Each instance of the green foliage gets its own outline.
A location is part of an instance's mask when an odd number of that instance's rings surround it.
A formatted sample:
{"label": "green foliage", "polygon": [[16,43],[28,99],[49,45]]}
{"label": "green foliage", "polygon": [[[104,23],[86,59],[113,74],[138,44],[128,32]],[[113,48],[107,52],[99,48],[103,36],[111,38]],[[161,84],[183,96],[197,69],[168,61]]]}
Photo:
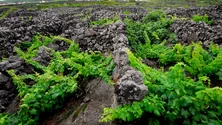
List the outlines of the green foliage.
{"label": "green foliage", "polygon": [[220,52],[220,48],[218,44],[214,44],[212,41],[209,48],[209,53],[210,51],[211,55],[215,56],[216,55]]}
{"label": "green foliage", "polygon": [[124,21],[126,25],[126,29],[127,35],[131,49],[135,52],[138,48],[139,43],[140,43],[144,44],[146,40],[145,39],[144,35],[147,35],[152,43],[160,43],[164,40],[166,40],[171,43],[175,43],[178,41],[176,35],[168,30],[169,26],[172,24],[173,20],[167,17],[163,12],[159,11],[150,11],[146,17],[144,17],[142,22],[136,21],[138,22],[135,22],[129,19],[125,19]]}
{"label": "green foliage", "polygon": [[[217,110],[222,108],[221,102],[222,100],[222,92],[221,88],[207,88],[211,83],[209,76],[214,74],[219,76],[221,79],[222,63],[221,55],[222,49],[216,44],[211,43],[209,50],[203,49],[201,43],[193,43],[190,45],[186,46],[179,44],[173,44],[171,43],[176,43],[177,39],[175,34],[169,32],[168,29],[173,20],[168,18],[164,13],[158,12],[153,12],[143,18],[143,22],[134,22],[128,19],[124,20],[127,25],[127,33],[131,48],[135,51],[136,58],[130,51],[129,54],[129,58],[131,66],[139,70],[143,75],[143,80],[149,89],[149,94],[141,101],[122,106],[118,106],[115,108],[105,108],[101,121],[106,122],[118,119],[126,121],[132,121],[148,115],[148,124],[160,124],[160,121],[169,124],[205,124],[209,123],[218,125],[222,123],[221,119],[222,113]],[[166,73],[162,70],[156,70],[141,63],[141,60],[137,59],[136,57],[144,59],[157,59],[160,65],[173,65]],[[170,41],[171,46],[166,46]]]}
{"label": "green foliage", "polygon": [[148,120],[148,124],[158,124],[162,123],[169,124],[186,124],[184,125],[193,124],[213,124],[217,125],[222,124],[222,104],[221,106],[222,98],[222,89],[217,87],[215,88],[209,88],[204,85],[204,80],[209,78],[204,76],[195,81],[191,78],[186,75],[184,67],[186,65],[183,63],[178,63],[174,66],[170,67],[169,71],[165,72],[161,70],[157,70],[147,66],[148,65],[142,64],[141,60],[137,58],[129,51],[128,54],[131,66],[139,70],[142,74],[144,83],[148,86],[149,90],[149,94],[141,101],[114,108],[105,108],[102,117],[101,121],[106,122],[111,121],[116,119],[120,119],[126,121],[131,121],[139,118],[145,114],[149,114]]}
{"label": "green foliage", "polygon": [[165,46],[165,41],[160,44],[152,44],[151,46],[150,42],[149,37],[148,38],[146,34],[144,38],[148,39],[146,43],[142,45],[143,44],[139,44],[138,50],[136,52],[136,56],[145,59],[158,59],[159,64],[164,65],[171,64],[179,62],[184,62],[185,66],[185,69],[191,73],[193,75],[201,76],[206,75],[212,75],[213,73],[217,73],[222,67],[222,49],[216,44],[211,43],[210,47],[209,52],[203,49],[201,45],[201,43],[192,43],[192,44],[188,46],[184,46],[180,44],[175,44],[174,46],[170,47]]}
{"label": "green foliage", "polygon": [[124,11],[123,14],[127,15],[132,13],[129,11]]}
{"label": "green foliage", "polygon": [[222,82],[222,69],[221,67],[217,73],[216,71],[216,74]]}
{"label": "green foliage", "polygon": [[16,46],[18,47],[22,50],[24,51],[28,51],[27,50],[32,44],[32,42],[25,41],[27,42],[17,43]]}
{"label": "green foliage", "polygon": [[[60,107],[65,98],[71,94],[78,88],[77,79],[80,76],[85,78],[90,77],[100,77],[108,83],[111,83],[110,72],[113,68],[113,63],[111,57],[104,58],[101,53],[95,53],[91,52],[91,54],[84,53],[79,51],[78,46],[72,41],[64,38],[58,37],[47,37],[39,35],[34,37],[32,41],[34,43],[27,49],[27,53],[22,51],[16,47],[15,49],[19,56],[25,60],[25,61],[33,66],[37,69],[34,74],[16,75],[12,69],[7,72],[12,76],[13,82],[17,87],[21,101],[20,108],[17,114],[10,115],[6,115],[0,114],[0,125],[16,125],[20,124],[33,125],[37,124],[40,114],[44,112],[49,112]],[[48,51],[49,50],[51,58],[50,65],[44,66],[32,60],[41,46],[44,46],[54,41],[54,39],[62,40],[69,43],[70,45],[68,49],[64,51],[56,51],[46,47]],[[32,86],[27,85],[24,81],[30,80],[36,83]]]}
{"label": "green foliage", "polygon": [[27,17],[26,15],[26,17],[22,16],[20,16],[20,18],[22,21],[26,21],[27,23],[31,21],[33,18],[32,16]]}
{"label": "green foliage", "polygon": [[210,20],[207,14],[203,15],[205,16],[197,15],[192,16],[192,20],[196,22],[204,22],[209,25],[211,25],[213,22],[213,20]]}
{"label": "green foliage", "polygon": [[193,75],[201,76],[206,75],[211,75],[216,72],[216,75],[220,74],[220,69],[222,69],[222,61],[221,56],[222,50],[218,45],[213,43],[213,41],[210,45],[209,52],[203,49],[201,43],[192,43],[192,44],[188,46],[184,46],[180,44],[176,44],[171,47],[168,47],[165,45],[166,41],[161,42],[163,43],[157,44],[151,44],[151,41],[149,37],[146,32],[145,30],[144,32],[145,44],[139,44],[136,52],[136,56],[145,59],[158,59],[158,61],[161,65],[165,65],[179,62],[183,62],[187,65],[185,65],[185,69],[191,73]]}
{"label": "green foliage", "polygon": [[149,23],[150,21],[154,22],[158,21],[162,19],[165,19],[166,18],[166,14],[164,12],[157,10],[156,11],[152,11],[147,14],[143,19],[144,24],[145,23]]}
{"label": "green foliage", "polygon": [[103,18],[97,21],[90,21],[90,25],[97,25],[102,26],[106,25],[117,22],[118,20],[119,22],[119,19],[117,15],[112,18]]}

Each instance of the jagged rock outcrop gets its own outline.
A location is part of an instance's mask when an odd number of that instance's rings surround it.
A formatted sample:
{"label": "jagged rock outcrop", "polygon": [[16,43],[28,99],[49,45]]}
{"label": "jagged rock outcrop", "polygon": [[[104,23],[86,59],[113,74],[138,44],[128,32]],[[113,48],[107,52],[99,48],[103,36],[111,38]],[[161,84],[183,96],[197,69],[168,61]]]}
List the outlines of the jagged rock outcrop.
{"label": "jagged rock outcrop", "polygon": [[116,66],[113,73],[113,78],[115,82],[116,79],[117,83],[115,85],[115,92],[118,106],[119,105],[128,104],[133,102],[134,101],[138,101],[143,99],[144,97],[148,92],[148,90],[147,86],[144,85],[142,78],[142,74],[134,69],[130,66],[127,53],[128,49],[127,47],[128,43],[128,40],[126,36],[122,34],[119,34],[119,35],[114,38],[113,37],[114,45],[114,61]]}
{"label": "jagged rock outcrop", "polygon": [[50,51],[48,50],[43,46],[41,48],[40,46],[38,53],[37,51],[37,56],[34,58],[32,59],[37,62],[38,62],[43,65],[48,65],[51,59],[50,55]]}
{"label": "jagged rock outcrop", "polygon": [[[122,17],[120,18],[122,19],[127,18],[135,20],[140,20],[147,14],[147,10],[141,7],[136,6],[132,6],[124,7],[126,6],[120,7],[104,7],[100,6],[100,8],[96,8],[91,11],[91,17],[90,15],[89,19],[94,21],[104,18],[112,18],[116,16]],[[124,12],[127,12],[127,14],[124,14]]]}

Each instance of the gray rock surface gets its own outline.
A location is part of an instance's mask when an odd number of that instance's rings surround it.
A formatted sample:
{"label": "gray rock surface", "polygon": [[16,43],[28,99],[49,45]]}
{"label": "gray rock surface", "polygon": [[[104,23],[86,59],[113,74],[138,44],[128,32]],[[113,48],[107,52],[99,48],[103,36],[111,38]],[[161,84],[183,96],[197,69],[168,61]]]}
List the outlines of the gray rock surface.
{"label": "gray rock surface", "polygon": [[21,66],[22,65],[22,61],[18,61],[10,63],[5,67],[8,69],[15,69]]}
{"label": "gray rock surface", "polygon": [[14,70],[16,74],[33,73],[33,67],[31,67],[25,63],[25,61],[17,56],[11,56],[8,58],[9,59],[2,62],[0,62],[0,112],[2,112],[6,110],[8,105],[9,105],[14,98],[17,94],[17,92],[16,88],[13,84],[11,79],[6,71],[7,70],[13,69]]}
{"label": "gray rock surface", "polygon": [[184,44],[189,44],[192,42],[190,41],[196,42],[200,41],[203,42],[204,47],[208,48],[211,41],[220,45],[222,45],[222,5],[211,5],[213,6],[203,7],[195,7],[187,9],[185,8],[176,8],[174,9],[170,8],[166,10],[166,13],[172,15],[176,14],[176,16],[180,18],[183,17],[188,18],[192,18],[193,15],[195,15],[199,14],[203,16],[203,15],[207,14],[209,18],[209,20],[213,20],[213,24],[209,25],[203,22],[195,22],[187,20],[176,20],[171,26],[171,31],[175,32],[178,37],[179,40]]}
{"label": "gray rock surface", "polygon": [[182,17],[189,18],[193,16],[194,15],[198,14],[203,15],[207,14],[208,15],[210,19],[214,20],[214,24],[217,25],[219,24],[220,26],[222,23],[222,15],[221,11],[222,9],[222,5],[210,5],[212,6],[202,7],[192,7],[187,9],[187,8],[180,7],[178,8],[173,8],[175,9],[172,8],[166,9],[166,13],[172,15],[176,14],[178,18],[179,17]]}
{"label": "gray rock surface", "polygon": [[222,45],[222,29],[221,25],[216,25],[210,26],[206,24],[203,22],[198,22],[198,23],[190,21],[187,20],[187,21],[176,20],[171,26],[171,30],[176,33],[179,40],[184,44],[190,44],[193,40],[193,42],[197,42],[201,41],[205,44],[202,44],[206,47],[209,47],[210,41],[211,41],[220,45],[221,43]]}
{"label": "gray rock surface", "polygon": [[71,114],[68,118],[62,121],[59,125],[102,125],[115,125],[111,123],[100,123],[98,122],[100,119],[103,112],[103,107],[111,107],[113,103],[114,99],[114,88],[98,78],[97,78],[88,82],[85,88],[86,95],[84,99],[84,101],[77,109],[79,110],[77,110]]}
{"label": "gray rock surface", "polygon": [[6,70],[6,66],[10,63],[9,62],[7,59],[6,61],[0,62],[0,71],[5,71]]}
{"label": "gray rock surface", "polygon": [[[75,40],[79,40],[80,46],[83,51],[89,51],[90,49],[95,50],[101,51],[105,51],[109,50],[107,46],[112,47],[109,42],[111,38],[114,34],[114,29],[110,32],[108,26],[104,28],[90,28],[89,23],[90,25],[90,20],[95,21],[100,19],[104,17],[108,17],[110,18],[118,14],[118,17],[122,19],[126,18],[131,18],[135,20],[140,20],[147,12],[145,9],[137,7],[105,7],[94,5],[95,6],[79,7],[68,7],[52,9],[44,10],[43,12],[35,10],[30,10],[20,9],[12,13],[6,18],[0,21],[0,57],[8,57],[16,54],[13,52],[13,48],[15,45],[25,41],[31,41],[32,37],[38,33],[49,36],[50,35],[59,35],[71,39]],[[131,14],[127,15],[125,14],[121,14],[125,11],[129,11]],[[98,35],[97,33],[102,33],[103,31],[103,36]],[[97,47],[92,46],[97,42]],[[104,47],[98,47],[102,45]]]}
{"label": "gray rock surface", "polygon": [[86,52],[93,51],[110,52],[111,52],[114,50],[113,45],[114,47],[114,43],[112,39],[118,34],[121,33],[125,33],[125,24],[123,23],[117,22],[112,24],[103,26],[96,26],[88,28],[82,29],[86,32],[81,33],[83,34],[78,34],[77,32],[77,36],[74,40],[79,43],[81,50]]}
{"label": "gray rock surface", "polygon": [[42,45],[39,49],[38,53],[37,51],[37,55],[34,59],[33,57],[33,60],[39,62],[41,64],[46,66],[47,65],[50,63],[50,59],[51,59],[50,55],[50,51],[48,50],[43,46]]}
{"label": "gray rock surface", "polygon": [[127,53],[128,49],[127,47],[128,43],[128,39],[127,38],[124,34],[120,34],[113,38],[114,43],[114,48],[115,48],[113,53],[114,57],[115,66],[116,66],[113,73],[113,80],[117,82],[115,85],[115,92],[118,106],[119,105],[128,104],[133,102],[134,101],[138,101],[143,99],[144,97],[148,92],[148,87],[143,84],[142,75],[142,74],[131,67],[130,66]]}
{"label": "gray rock surface", "polygon": [[5,76],[1,71],[0,74],[0,84],[7,82],[9,79],[9,77]]}
{"label": "gray rock surface", "polygon": [[4,90],[0,90],[0,98],[3,98],[7,96],[8,95],[8,91]]}

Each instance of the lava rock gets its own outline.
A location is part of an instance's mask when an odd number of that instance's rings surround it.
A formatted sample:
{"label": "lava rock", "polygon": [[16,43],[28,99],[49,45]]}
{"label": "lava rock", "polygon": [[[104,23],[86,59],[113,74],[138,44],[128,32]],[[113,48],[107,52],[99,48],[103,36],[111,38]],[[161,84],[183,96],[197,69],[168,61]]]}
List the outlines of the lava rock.
{"label": "lava rock", "polygon": [[113,73],[113,78],[115,82],[118,82],[115,85],[115,91],[117,103],[119,105],[129,104],[133,102],[134,101],[138,101],[143,99],[148,92],[148,90],[147,86],[144,85],[142,78],[142,74],[131,67],[129,63],[127,51],[128,51],[127,44],[128,46],[128,41],[127,37],[123,34],[120,34],[113,38],[114,44],[114,53],[113,51],[115,66],[116,66]]}
{"label": "lava rock", "polygon": [[8,70],[9,69],[13,69],[17,68],[21,66],[23,62],[21,61],[15,61],[17,62],[10,63],[6,66]]}
{"label": "lava rock", "polygon": [[38,62],[43,65],[47,66],[50,62],[51,57],[50,56],[50,51],[48,50],[43,46],[41,46],[38,52],[36,57],[31,60],[33,60]]}
{"label": "lava rock", "polygon": [[0,98],[8,97],[6,96],[9,94],[8,91],[4,90],[0,90]]}
{"label": "lava rock", "polygon": [[146,86],[143,84],[139,85],[133,81],[127,80],[122,82],[121,82],[116,85],[115,86],[115,93],[117,96],[117,101],[119,105],[129,104],[133,102],[134,101],[139,101],[143,99],[147,93],[148,91],[147,86]]}
{"label": "lava rock", "polygon": [[10,56],[8,59],[9,63],[12,63],[17,61],[18,59],[19,61],[19,57],[17,56]]}
{"label": "lava rock", "polygon": [[208,25],[203,22],[194,22],[187,20],[185,21],[177,20],[171,25],[170,30],[176,33],[179,40],[182,41],[182,44],[185,44],[193,42],[197,42],[202,41],[204,46],[204,47],[208,48],[210,43],[209,41],[211,41],[215,43],[220,44],[222,43],[222,27],[218,25],[214,26],[216,25],[210,26]]}
{"label": "lava rock", "polygon": [[0,84],[3,83],[7,82],[9,79],[9,77],[5,76],[1,71],[0,73]]}
{"label": "lava rock", "polygon": [[0,71],[5,71],[6,70],[6,66],[10,63],[9,62],[7,59],[6,61],[0,62]]}

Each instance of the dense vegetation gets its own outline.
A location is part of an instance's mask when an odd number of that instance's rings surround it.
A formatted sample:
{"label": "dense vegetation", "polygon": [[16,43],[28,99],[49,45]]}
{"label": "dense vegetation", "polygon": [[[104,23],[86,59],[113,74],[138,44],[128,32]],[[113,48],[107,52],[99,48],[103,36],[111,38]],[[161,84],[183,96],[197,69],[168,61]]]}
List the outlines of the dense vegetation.
{"label": "dense vegetation", "polygon": [[169,71],[165,72],[162,70],[157,70],[143,64],[140,59],[136,58],[130,51],[129,53],[130,65],[137,69],[143,74],[143,78],[144,82],[149,88],[149,93],[143,100],[139,102],[135,102],[131,105],[119,106],[114,109],[112,108],[105,108],[103,118],[102,116],[102,121],[106,122],[111,120],[120,119],[126,121],[130,121],[138,119],[144,115],[146,116],[146,123],[151,124],[155,124],[157,125],[162,123],[169,124],[210,124],[219,125],[222,123],[221,118],[222,114],[221,110],[222,106],[221,104],[222,98],[222,89],[217,87],[213,88],[209,88],[205,83],[209,79],[205,76],[199,77],[200,78],[196,81],[186,75],[184,68],[185,64],[181,62],[171,67]]}
{"label": "dense vegetation", "polygon": [[[153,11],[148,14],[143,20],[142,22],[138,22],[134,23],[134,22],[130,20],[126,20],[127,28],[127,33],[130,45],[136,56],[143,59],[156,59],[158,63],[162,66],[171,64],[175,64],[178,62],[182,62],[186,64],[185,68],[191,75],[196,76],[200,76],[216,74],[221,74],[222,62],[221,63],[222,57],[222,51],[220,47],[212,42],[208,50],[203,49],[201,42],[197,43],[193,43],[187,46],[179,44],[175,34],[170,32],[168,29],[173,20],[161,12],[159,11]],[[206,20],[209,22],[207,16],[205,15]],[[219,76],[221,80],[221,75],[219,75]]]}
{"label": "dense vegetation", "polygon": [[[197,43],[193,43],[190,45],[181,45],[174,35],[167,30],[173,20],[161,12],[159,11],[149,13],[141,22],[134,22],[130,20],[126,20],[128,37],[132,49],[134,54],[129,50],[128,54],[131,66],[139,70],[143,75],[144,84],[149,88],[149,93],[142,101],[136,102],[130,105],[119,106],[115,108],[105,108],[101,121],[105,122],[120,119],[126,121],[131,121],[142,118],[141,120],[145,120],[146,124],[154,125],[165,124],[211,124],[218,125],[222,124],[222,89],[218,87],[210,88],[211,81],[209,77],[212,75],[217,75],[221,80],[222,58],[222,49],[217,44],[211,43],[210,48],[206,50],[202,48],[201,42]],[[142,63],[142,59],[147,59],[156,60],[161,69],[153,68]],[[169,71],[164,71],[164,66],[170,66]]]}
{"label": "dense vegetation", "polygon": [[126,23],[127,27],[126,32],[127,30],[127,36],[129,40],[129,44],[132,50],[134,51],[139,50],[138,47],[138,43],[145,43],[146,39],[145,41],[144,32],[148,38],[149,36],[150,41],[152,41],[152,43],[161,43],[163,39],[169,40],[169,42],[173,43],[177,42],[177,39],[174,33],[171,33],[168,29],[171,24],[172,24],[173,20],[172,20],[165,15],[162,11],[156,11],[154,12],[149,12],[149,15],[145,17],[144,18],[142,22],[139,21],[135,22],[131,20],[126,18],[124,21]]}
{"label": "dense vegetation", "polygon": [[[40,114],[44,112],[49,112],[56,109],[60,107],[65,98],[74,92],[78,87],[78,83],[77,78],[82,77],[80,78],[95,77],[100,77],[108,83],[110,83],[110,76],[109,72],[113,69],[112,57],[104,57],[99,53],[93,53],[89,54],[85,53],[79,51],[78,45],[67,39],[58,37],[53,37],[35,36],[32,41],[32,45],[28,48],[27,52],[23,52],[20,48],[15,48],[18,55],[22,58],[28,63],[35,67],[35,70],[33,74],[16,75],[16,74],[12,69],[7,72],[12,76],[14,84],[17,86],[18,94],[21,100],[20,108],[18,113],[10,115],[0,114],[0,125],[18,125],[23,124],[30,125],[37,124],[38,119]],[[37,62],[32,60],[36,55],[40,47],[48,45],[47,44],[51,43],[56,39],[68,42],[70,44],[68,49],[64,51],[55,51],[47,47],[47,49],[51,58],[49,65],[45,66]],[[33,81],[36,83],[32,86],[28,85],[25,81]]]}

